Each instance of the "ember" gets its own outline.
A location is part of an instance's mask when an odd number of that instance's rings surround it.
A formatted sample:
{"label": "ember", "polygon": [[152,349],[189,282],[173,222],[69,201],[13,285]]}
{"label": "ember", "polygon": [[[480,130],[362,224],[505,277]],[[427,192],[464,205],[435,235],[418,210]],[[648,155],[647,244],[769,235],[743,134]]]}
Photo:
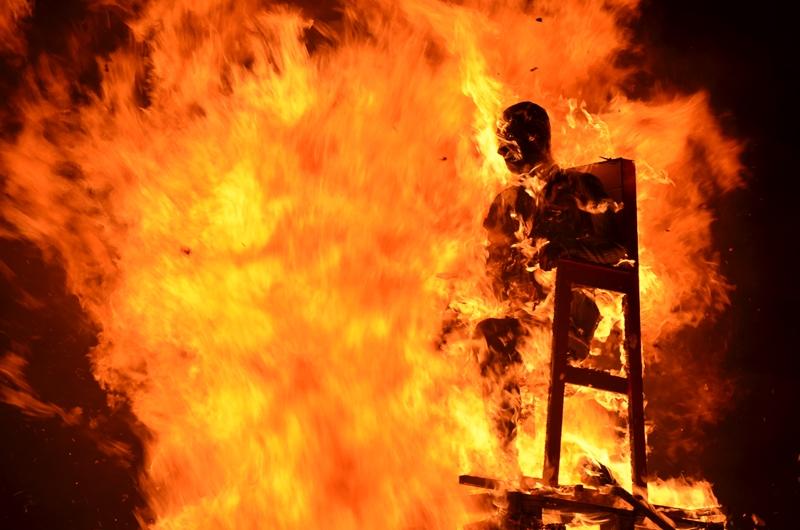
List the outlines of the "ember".
{"label": "ember", "polygon": [[[705,95],[632,97],[626,88],[634,69],[616,59],[633,45],[627,26],[635,16],[637,1],[464,2],[351,0],[324,8],[308,2],[202,0],[79,2],[80,27],[64,29],[59,48],[27,31],[44,9],[31,1],[13,0],[0,11],[0,51],[15,67],[0,150],[2,181],[0,237],[64,274],[65,302],[84,333],[91,371],[82,384],[96,386],[101,405],[58,401],[28,367],[37,339],[11,340],[0,354],[0,400],[36,421],[50,420],[81,434],[136,485],[135,525],[153,529],[332,528],[455,528],[489,517],[509,528],[532,520],[579,526],[598,524],[608,513],[622,527],[647,520],[660,528],[722,521],[711,485],[701,476],[667,478],[656,464],[644,469],[645,436],[674,435],[673,455],[684,456],[731,396],[727,380],[715,374],[723,355],[708,355],[707,371],[721,383],[702,395],[672,384],[688,359],[701,355],[696,326],[726,313],[731,290],[712,242],[710,198],[741,188],[739,142],[723,135]],[[560,259],[585,257],[568,251],[550,254],[550,264],[529,263],[538,293],[521,318],[486,271],[485,212],[495,196],[514,182],[498,149],[497,120],[504,108],[524,99],[539,102],[550,115],[553,157],[563,169],[598,163],[636,169],[635,198],[593,197],[581,209],[591,213],[619,210],[634,227],[619,255],[600,263],[634,279],[624,289],[575,277],[582,290],[569,295],[586,303],[592,322],[573,321],[569,359],[559,393],[564,428],[552,439],[551,341]],[[501,333],[493,323],[514,320],[513,381],[487,389],[487,373],[498,367],[474,361]],[[2,265],[14,299],[34,316],[52,303],[45,293],[18,280],[26,266],[23,258]],[[513,242],[515,252],[537,252],[547,246],[525,236]],[[690,428],[680,436],[666,426],[677,408]],[[645,364],[645,395],[659,397],[642,403],[640,359]],[[480,515],[464,484],[479,488]],[[504,405],[514,421],[497,417]]]}

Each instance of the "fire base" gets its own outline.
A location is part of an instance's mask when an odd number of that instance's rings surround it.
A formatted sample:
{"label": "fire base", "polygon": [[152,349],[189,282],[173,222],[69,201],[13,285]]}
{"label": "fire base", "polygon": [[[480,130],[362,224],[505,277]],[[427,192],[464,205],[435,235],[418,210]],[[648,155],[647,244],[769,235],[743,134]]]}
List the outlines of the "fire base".
{"label": "fire base", "polygon": [[656,528],[664,530],[694,529],[724,530],[724,517],[716,510],[687,510],[671,507],[651,505],[642,499],[615,485],[592,488],[581,485],[551,487],[534,478],[523,478],[519,489],[512,489],[502,482],[492,479],[462,474],[459,478],[460,484],[491,491],[470,494],[470,504],[478,519],[482,514],[484,519],[466,526],[464,530],[560,530],[572,526],[597,525],[603,530],[633,530],[639,528]]}

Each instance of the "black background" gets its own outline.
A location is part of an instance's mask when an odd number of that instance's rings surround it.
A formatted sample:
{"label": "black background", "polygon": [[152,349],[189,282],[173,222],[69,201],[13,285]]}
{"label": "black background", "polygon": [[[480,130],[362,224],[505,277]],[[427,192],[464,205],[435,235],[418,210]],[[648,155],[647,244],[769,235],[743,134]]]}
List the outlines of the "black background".
{"label": "black background", "polygon": [[[707,430],[702,453],[704,471],[730,515],[733,528],[752,528],[756,515],[772,529],[798,528],[793,511],[800,501],[800,418],[797,413],[798,345],[800,341],[800,293],[795,250],[799,241],[797,215],[800,205],[793,150],[798,125],[795,45],[796,22],[785,8],[765,3],[746,5],[720,1],[661,0],[644,2],[641,17],[633,25],[637,40],[647,48],[636,90],[644,91],[656,87],[688,92],[706,89],[727,133],[747,142],[743,158],[747,188],[719,199],[714,233],[717,248],[724,249],[724,272],[737,289],[723,327],[730,335],[725,369],[737,384],[732,406],[714,427]],[[106,407],[104,394],[91,376],[85,352],[94,344],[96,332],[82,313],[76,299],[65,292],[63,271],[47,264],[31,245],[0,239],[0,351],[26,346],[30,365],[26,374],[43,399],[70,408],[80,404],[86,416],[98,419],[95,429],[64,426],[60,420],[26,418],[16,408],[0,403],[0,529],[56,529],[137,528],[134,508],[144,506],[133,479],[141,462],[141,429],[133,425],[125,409],[113,413]],[[95,23],[78,0],[40,0],[26,26],[29,62],[41,53],[57,53],[64,48],[64,35],[76,27]],[[0,137],[11,142],[20,128],[7,101],[17,90],[24,60],[0,56]],[[83,43],[97,53],[106,53],[127,37],[121,16],[105,19],[102,35]],[[100,74],[90,65],[75,61],[74,99],[78,102],[96,85]],[[103,454],[94,441],[105,437],[124,441],[132,451],[126,465]],[[34,310],[19,300],[22,289],[49,304]]]}

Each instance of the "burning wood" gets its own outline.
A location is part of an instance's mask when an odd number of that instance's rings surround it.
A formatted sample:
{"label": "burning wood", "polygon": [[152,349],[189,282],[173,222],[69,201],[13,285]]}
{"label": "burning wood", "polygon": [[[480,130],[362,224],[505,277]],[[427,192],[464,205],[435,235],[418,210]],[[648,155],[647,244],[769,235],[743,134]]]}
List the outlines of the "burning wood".
{"label": "burning wood", "polygon": [[635,526],[655,527],[663,530],[686,529],[704,529],[723,530],[725,519],[717,510],[687,510],[652,505],[616,484],[590,488],[582,485],[551,487],[535,479],[524,477],[518,485],[510,483],[466,475],[461,475],[459,479],[460,484],[497,491],[490,495],[479,494],[472,498],[474,512],[494,516],[485,522],[476,525],[507,530],[552,528],[559,523],[546,522],[557,518],[580,527],[589,524],[600,524],[602,528],[631,529]]}
{"label": "burning wood", "polygon": [[[99,332],[88,356],[93,376],[115,410],[128,410],[145,453],[135,480],[144,504],[135,516],[146,529],[454,528],[471,520],[453,477],[468,472],[503,479],[539,474],[544,465],[555,261],[576,256],[611,265],[624,256],[600,225],[618,207],[590,176],[551,167],[551,159],[569,168],[614,155],[637,160],[641,248],[635,264],[614,271],[638,270],[642,294],[642,333],[636,342],[666,379],[681,371],[680,356],[696,353],[679,333],[725,310],[728,290],[710,236],[709,190],[738,187],[738,144],[723,137],[703,95],[646,101],[626,98],[627,75],[613,58],[630,44],[621,18],[631,15],[632,2],[346,1],[332,9],[301,2],[202,0],[81,3],[82,23],[55,41],[26,42],[25,21],[45,4],[16,0],[0,16],[0,49],[19,65],[3,116],[13,116],[0,137],[2,237],[34,244],[65,271],[67,287]],[[571,366],[563,375],[574,383],[594,381],[607,391],[566,388],[559,483],[580,484],[581,460],[588,455],[610,468],[627,492],[631,447],[624,438],[626,373],[598,375],[595,351],[619,352],[623,334],[623,298],[594,290],[575,294],[571,330]],[[9,346],[0,365],[13,367],[12,388],[0,397],[29,411],[61,411],[25,380],[25,347]],[[508,115],[498,140],[496,119],[511,102],[530,98],[548,109],[552,125],[547,143],[542,118],[520,124]],[[705,482],[660,487],[652,480],[649,501],[660,505],[665,495],[695,499],[695,508],[717,503]],[[674,400],[700,426],[725,398],[709,392],[704,401],[677,391]],[[501,191],[488,219],[491,280],[487,279],[482,209]],[[534,173],[509,197],[509,170]],[[523,488],[508,498],[550,509]],[[444,308],[459,317],[438,343]],[[570,217],[572,238],[560,236],[560,214]],[[666,410],[653,403],[647,413],[656,427]],[[669,355],[649,347],[656,342],[681,346]],[[628,505],[621,517],[647,510]]]}

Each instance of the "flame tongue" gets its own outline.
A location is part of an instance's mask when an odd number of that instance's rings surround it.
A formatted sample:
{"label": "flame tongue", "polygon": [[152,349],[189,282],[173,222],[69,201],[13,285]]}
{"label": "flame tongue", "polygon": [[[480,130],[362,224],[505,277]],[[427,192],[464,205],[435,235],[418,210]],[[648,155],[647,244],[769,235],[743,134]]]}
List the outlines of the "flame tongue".
{"label": "flame tongue", "polygon": [[[96,377],[110,390],[129,399],[136,417],[151,431],[143,484],[158,528],[449,528],[465,518],[454,478],[462,471],[505,472],[484,411],[468,327],[498,310],[484,278],[482,215],[507,176],[495,145],[495,121],[504,103],[533,98],[551,110],[557,161],[567,166],[614,154],[639,160],[645,333],[656,339],[721,308],[727,291],[708,246],[711,215],[701,209],[710,182],[725,190],[737,186],[737,147],[721,137],[702,96],[654,103],[627,101],[621,94],[599,108],[607,92],[616,93],[625,73],[608,68],[612,51],[625,45],[613,11],[595,2],[542,4],[541,13],[474,1],[462,6],[425,1],[348,3],[335,23],[313,21],[294,9],[262,7],[259,2],[152,2],[131,25],[134,41],[102,61],[102,94],[79,108],[70,103],[66,81],[55,68],[46,78],[47,96],[35,92],[21,103],[25,127],[15,145],[2,145],[2,164],[9,177],[3,212],[17,234],[57,250],[67,268],[70,285],[102,328],[101,343],[93,353]],[[535,330],[524,353],[533,423],[518,442],[523,473],[539,474],[549,335]],[[586,395],[573,416],[582,430],[567,437],[576,461],[587,453],[607,464],[624,465],[624,449],[597,455],[604,436],[614,448],[616,413]],[[444,349],[436,345],[447,305],[460,311],[467,328]],[[713,168],[694,166],[699,151],[718,161]],[[312,28],[321,44],[312,55],[305,44]],[[564,98],[582,93],[589,103]],[[671,226],[672,239],[662,238],[664,226]],[[679,303],[687,313],[670,312]]]}

